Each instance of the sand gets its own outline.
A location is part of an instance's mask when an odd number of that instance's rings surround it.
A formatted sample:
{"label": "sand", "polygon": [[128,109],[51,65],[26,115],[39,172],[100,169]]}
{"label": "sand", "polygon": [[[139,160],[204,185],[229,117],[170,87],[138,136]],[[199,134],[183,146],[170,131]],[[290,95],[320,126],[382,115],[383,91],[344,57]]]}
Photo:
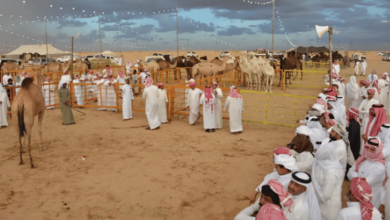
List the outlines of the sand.
{"label": "sand", "polygon": [[[262,181],[265,175],[273,171],[272,152],[275,147],[284,146],[293,139],[294,129],[290,128],[249,123],[244,123],[244,133],[237,135],[229,134],[228,121],[224,120],[224,129],[209,134],[204,132],[201,119],[195,126],[189,126],[187,117],[177,117],[169,124],[162,125],[160,130],[146,131],[147,122],[144,113],[135,112],[133,120],[122,122],[120,113],[100,112],[95,109],[79,109],[87,114],[74,113],[76,125],[62,126],[60,109],[45,111],[43,126],[44,145],[49,149],[42,151],[38,149],[37,120],[33,128],[32,153],[37,169],[30,169],[28,154],[23,154],[25,165],[19,165],[18,144],[14,126],[9,120],[10,127],[0,129],[1,140],[0,149],[0,219],[23,219],[40,220],[63,219],[167,219],[171,220],[232,219],[242,209],[249,204],[248,198]],[[368,73],[375,68],[380,75],[384,70],[390,72],[390,62],[381,62],[380,57],[368,54]],[[314,95],[319,94],[317,89],[290,88],[286,92]],[[342,75],[348,79],[353,69],[342,70]],[[346,181],[344,189],[349,187]]]}

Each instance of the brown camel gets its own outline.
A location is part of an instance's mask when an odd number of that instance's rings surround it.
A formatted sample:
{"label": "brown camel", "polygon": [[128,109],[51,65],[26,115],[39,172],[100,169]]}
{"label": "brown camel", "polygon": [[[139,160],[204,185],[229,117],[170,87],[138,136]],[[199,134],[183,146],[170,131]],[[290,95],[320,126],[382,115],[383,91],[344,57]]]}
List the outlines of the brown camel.
{"label": "brown camel", "polygon": [[[165,70],[167,74],[166,75],[166,82],[168,78],[169,69],[173,69],[177,67],[178,58],[177,60],[176,58],[173,64],[165,60],[161,60],[156,63],[159,65],[161,71],[164,71]],[[176,73],[175,75],[175,80],[176,78]],[[158,75],[157,73],[157,77],[159,77]]]}
{"label": "brown camel", "polygon": [[88,64],[84,63],[81,59],[77,59],[75,62],[76,65],[75,66],[76,73],[79,73],[80,76],[83,72],[86,73],[87,73],[88,69]]}
{"label": "brown camel", "polygon": [[178,60],[177,67],[185,68],[186,73],[191,75],[192,78],[192,68],[194,64],[188,60],[187,59],[185,56],[180,56],[176,59]]}
{"label": "brown camel", "polygon": [[19,66],[18,64],[14,62],[8,61],[7,63],[3,64],[2,68],[0,69],[3,70],[5,72],[16,70],[24,69],[23,68],[23,64]]}
{"label": "brown camel", "polygon": [[160,65],[154,60],[152,60],[152,61],[146,64],[145,63],[145,68],[148,69],[149,72],[156,72],[160,70]]}
{"label": "brown camel", "polygon": [[45,73],[51,72],[56,73],[61,72],[61,73],[65,71],[65,70],[69,70],[71,65],[71,62],[67,61],[63,63],[52,62],[47,65],[44,66],[44,69]]}
{"label": "brown camel", "polygon": [[41,151],[45,149],[42,142],[42,124],[44,113],[45,107],[45,103],[44,98],[42,92],[42,84],[40,79],[42,66],[37,66],[32,68],[33,69],[37,83],[37,85],[33,83],[33,78],[27,78],[23,80],[20,91],[18,93],[15,97],[11,106],[12,110],[12,117],[13,123],[15,127],[19,142],[20,146],[20,165],[24,163],[22,156],[23,148],[21,140],[22,136],[23,137],[27,138],[28,144],[28,149],[30,160],[31,168],[35,168],[31,154],[31,138],[32,128],[34,123],[34,119],[38,114],[38,128],[40,147]]}
{"label": "brown camel", "polygon": [[221,66],[211,63],[199,63],[193,66],[192,68],[192,72],[194,75],[194,79],[196,79],[196,77],[200,72],[200,77],[201,79],[202,75],[206,78],[207,77],[211,77],[217,75],[217,74],[225,69],[227,62],[227,60],[225,60]]}
{"label": "brown camel", "polygon": [[[298,69],[296,70],[301,70],[301,81],[303,77],[303,66],[301,61],[297,58],[296,58],[294,54],[291,54],[287,59],[283,59],[282,63],[283,69],[283,71],[288,70],[293,70]],[[294,81],[297,78],[298,74],[298,71],[293,79]],[[290,83],[291,85],[291,80]],[[287,79],[287,76],[286,77]]]}
{"label": "brown camel", "polygon": [[[238,56],[236,57],[235,58],[234,63],[232,63],[226,64],[226,66],[224,70],[218,73],[219,75],[230,72],[239,67],[239,63],[240,57]],[[218,59],[213,59],[213,60],[209,62],[217,65],[220,66],[225,62]]]}

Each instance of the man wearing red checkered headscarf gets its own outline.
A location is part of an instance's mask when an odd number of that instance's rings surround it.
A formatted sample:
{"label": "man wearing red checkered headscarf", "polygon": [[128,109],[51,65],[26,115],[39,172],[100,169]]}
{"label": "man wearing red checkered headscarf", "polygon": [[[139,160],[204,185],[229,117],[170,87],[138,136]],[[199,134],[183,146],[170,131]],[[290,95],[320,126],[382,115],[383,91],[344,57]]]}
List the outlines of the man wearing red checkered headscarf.
{"label": "man wearing red checkered headscarf", "polygon": [[256,220],[288,220],[286,216],[284,215],[283,211],[279,206],[272,204],[265,204],[260,210],[256,217]]}
{"label": "man wearing red checkered headscarf", "polygon": [[387,172],[384,160],[383,149],[383,142],[378,138],[370,138],[365,145],[363,155],[361,155],[353,166],[352,166],[347,175],[349,179],[356,177],[360,177],[365,178],[370,185],[372,190],[372,199],[371,203],[378,209],[382,204],[383,198],[385,197],[386,191],[384,187],[387,179]]}
{"label": "man wearing red checkered headscarf", "polygon": [[375,208],[371,202],[372,198],[372,192],[370,184],[366,180],[365,178],[356,177],[351,180],[350,189],[347,195],[347,203],[348,207],[343,209],[338,213],[337,220],[382,220],[381,215],[379,211]]}

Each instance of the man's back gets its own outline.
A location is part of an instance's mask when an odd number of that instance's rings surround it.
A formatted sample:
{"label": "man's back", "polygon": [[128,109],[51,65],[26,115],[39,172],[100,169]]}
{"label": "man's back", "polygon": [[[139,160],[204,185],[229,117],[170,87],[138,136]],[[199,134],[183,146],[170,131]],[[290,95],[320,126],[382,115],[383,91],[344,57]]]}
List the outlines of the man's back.
{"label": "man's back", "polygon": [[[338,213],[337,220],[362,220],[360,205],[360,203],[358,202],[349,202],[347,203],[348,207],[343,209]],[[372,220],[382,220],[380,212],[374,207],[373,212]]]}

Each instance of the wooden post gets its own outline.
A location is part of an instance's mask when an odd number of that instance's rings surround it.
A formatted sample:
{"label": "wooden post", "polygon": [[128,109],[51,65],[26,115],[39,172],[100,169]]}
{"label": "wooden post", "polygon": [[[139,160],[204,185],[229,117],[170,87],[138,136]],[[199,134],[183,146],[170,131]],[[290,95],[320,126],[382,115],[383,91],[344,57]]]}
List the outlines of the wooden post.
{"label": "wooden post", "polygon": [[70,74],[72,81],[73,79],[73,60],[74,46],[73,48],[74,44],[74,40],[72,39],[74,39],[72,35],[71,42],[71,58],[69,62],[70,62]]}
{"label": "wooden post", "polygon": [[330,81],[329,83],[331,87],[332,84],[332,64],[333,66],[332,61],[332,51],[333,47],[332,42],[332,29],[334,28],[330,27],[329,28],[329,43],[330,57],[330,61],[329,61],[330,63],[329,68],[330,72],[329,76],[330,74]]}

